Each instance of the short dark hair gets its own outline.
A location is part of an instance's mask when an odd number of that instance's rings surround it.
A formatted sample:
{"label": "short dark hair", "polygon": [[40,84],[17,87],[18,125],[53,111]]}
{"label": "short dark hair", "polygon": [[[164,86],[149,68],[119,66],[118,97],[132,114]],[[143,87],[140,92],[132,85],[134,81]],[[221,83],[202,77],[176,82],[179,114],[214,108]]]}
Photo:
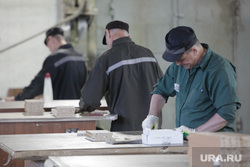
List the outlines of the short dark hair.
{"label": "short dark hair", "polygon": [[49,29],[46,33],[46,37],[44,41],[44,44],[47,45],[47,38],[50,36],[60,35],[64,36],[64,32],[62,28],[58,27],[56,27]]}

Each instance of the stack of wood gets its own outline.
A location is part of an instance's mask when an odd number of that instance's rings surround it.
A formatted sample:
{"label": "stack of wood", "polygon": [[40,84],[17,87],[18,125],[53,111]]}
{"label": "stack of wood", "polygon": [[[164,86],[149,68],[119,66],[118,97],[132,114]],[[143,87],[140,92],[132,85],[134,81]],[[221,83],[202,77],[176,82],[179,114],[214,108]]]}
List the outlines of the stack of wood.
{"label": "stack of wood", "polygon": [[24,113],[25,116],[40,116],[44,114],[44,101],[42,100],[25,100],[24,107],[25,112]]}
{"label": "stack of wood", "polygon": [[55,107],[55,108],[51,110],[52,115],[56,117],[75,117],[75,108],[72,106],[59,106]]}
{"label": "stack of wood", "polygon": [[113,133],[107,130],[87,130],[85,134],[86,138],[87,139],[94,142],[105,142],[114,141],[114,138],[112,137],[113,135]]}
{"label": "stack of wood", "polygon": [[236,133],[222,132],[205,132],[201,133],[191,133],[188,137],[188,142],[189,146],[188,151],[190,166],[205,166],[203,167],[217,165],[221,167],[225,167],[232,166],[237,167],[246,166],[250,166],[250,162],[248,160],[250,157],[249,152],[250,154],[250,135],[240,134]]}

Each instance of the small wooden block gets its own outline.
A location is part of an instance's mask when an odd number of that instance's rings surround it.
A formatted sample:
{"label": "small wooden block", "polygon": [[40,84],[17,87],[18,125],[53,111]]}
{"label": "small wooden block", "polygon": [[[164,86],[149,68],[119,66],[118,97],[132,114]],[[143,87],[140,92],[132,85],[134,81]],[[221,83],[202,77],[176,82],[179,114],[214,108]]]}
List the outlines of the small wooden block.
{"label": "small wooden block", "polygon": [[88,130],[88,132],[87,130],[85,134],[86,138],[86,139],[97,142],[103,142],[112,141],[114,140],[112,136],[113,136],[113,133],[109,131],[105,130]]}
{"label": "small wooden block", "polygon": [[44,113],[44,101],[42,100],[25,100],[24,107],[25,112],[24,113],[25,116],[32,116],[43,115]]}
{"label": "small wooden block", "polygon": [[57,106],[56,108],[51,110],[51,113],[56,117],[75,117],[75,108],[72,106]]}

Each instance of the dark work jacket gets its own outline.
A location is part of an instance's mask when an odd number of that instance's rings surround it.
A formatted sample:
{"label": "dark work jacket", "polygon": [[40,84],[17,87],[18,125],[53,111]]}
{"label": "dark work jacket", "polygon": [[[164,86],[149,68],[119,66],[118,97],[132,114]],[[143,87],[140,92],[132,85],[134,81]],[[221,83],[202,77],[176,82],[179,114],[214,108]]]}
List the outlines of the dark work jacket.
{"label": "dark work jacket", "polygon": [[24,88],[23,92],[19,93],[15,98],[15,100],[19,100],[30,99],[34,98],[34,97],[43,93],[44,78],[46,73],[50,73],[52,81],[53,93],[54,100],[65,99],[80,99],[80,91],[85,82],[87,73],[85,63],[83,59],[83,56],[75,51],[71,44],[67,44],[62,46],[58,50],[47,57],[43,64],[43,67],[31,82],[29,86]]}
{"label": "dark work jacket", "polygon": [[118,119],[112,122],[111,127],[111,131],[133,131],[142,130],[141,123],[146,117],[149,111],[151,96],[150,94],[153,89],[153,85],[157,83],[157,78],[161,77],[163,74],[153,53],[148,49],[135,44],[129,37],[124,37],[113,41],[113,47],[101,55],[97,60],[92,70],[88,79],[81,92],[80,107],[81,111],[92,111],[100,106],[100,101],[105,95],[109,110],[111,114],[118,114]]}

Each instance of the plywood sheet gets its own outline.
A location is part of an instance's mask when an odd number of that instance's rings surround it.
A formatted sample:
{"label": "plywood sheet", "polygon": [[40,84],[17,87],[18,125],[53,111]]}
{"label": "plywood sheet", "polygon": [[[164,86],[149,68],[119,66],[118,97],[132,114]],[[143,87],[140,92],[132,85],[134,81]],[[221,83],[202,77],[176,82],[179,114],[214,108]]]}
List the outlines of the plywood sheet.
{"label": "plywood sheet", "polygon": [[121,155],[89,156],[75,156],[53,157],[49,157],[49,159],[45,161],[44,167],[55,167],[53,166],[62,167],[74,167],[78,166],[85,167],[98,167],[96,166],[107,167],[115,166],[124,167],[154,167],[152,166],[159,167],[173,166],[176,167],[188,167],[188,156],[184,154],[176,154],[172,155],[168,154],[154,155],[149,154],[151,155],[146,154],[148,155]]}

